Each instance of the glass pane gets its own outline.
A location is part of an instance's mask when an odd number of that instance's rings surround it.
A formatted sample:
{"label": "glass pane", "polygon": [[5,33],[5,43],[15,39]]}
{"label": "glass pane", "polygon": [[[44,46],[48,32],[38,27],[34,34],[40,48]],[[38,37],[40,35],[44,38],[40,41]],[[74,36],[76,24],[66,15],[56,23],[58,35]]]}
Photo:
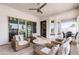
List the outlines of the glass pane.
{"label": "glass pane", "polygon": [[10,31],[8,32],[13,33],[17,34],[18,32],[18,20],[15,18],[11,18],[10,16],[9,21],[9,29]]}
{"label": "glass pane", "polygon": [[58,34],[62,33],[61,32],[61,24],[62,23],[58,22]]}
{"label": "glass pane", "polygon": [[62,22],[61,24],[61,28],[62,32],[66,32],[70,31],[74,33],[76,33],[77,30],[76,29],[77,24],[76,21],[65,21],[67,22]]}
{"label": "glass pane", "polygon": [[24,36],[25,38],[26,36],[26,27],[25,20],[21,19],[19,21],[19,34],[23,34]]}
{"label": "glass pane", "polygon": [[55,31],[55,25],[54,21],[51,21],[50,27],[51,25],[50,30],[51,28],[51,34],[55,34],[54,29]]}
{"label": "glass pane", "polygon": [[18,34],[18,19],[16,18],[10,17],[8,18],[9,20],[9,41],[11,41],[11,40],[15,34]]}
{"label": "glass pane", "polygon": [[32,34],[32,26],[30,21],[28,21],[27,24],[27,37],[30,37]]}

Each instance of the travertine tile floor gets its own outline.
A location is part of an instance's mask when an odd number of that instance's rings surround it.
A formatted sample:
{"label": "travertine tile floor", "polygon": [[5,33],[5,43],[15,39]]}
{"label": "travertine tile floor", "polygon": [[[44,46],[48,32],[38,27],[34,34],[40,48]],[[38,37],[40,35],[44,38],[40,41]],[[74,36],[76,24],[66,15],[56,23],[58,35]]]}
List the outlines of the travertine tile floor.
{"label": "travertine tile floor", "polygon": [[[0,55],[33,55],[33,47],[31,47],[25,48],[17,52],[14,52],[10,45],[4,45],[0,46]],[[71,46],[71,50],[70,54],[73,55],[79,55],[79,45],[76,46],[72,45]]]}
{"label": "travertine tile floor", "polygon": [[0,46],[0,55],[32,55],[33,53],[33,48],[32,47],[28,47],[18,51],[19,52],[14,52],[10,45],[2,45],[4,46]]}
{"label": "travertine tile floor", "polygon": [[79,55],[79,43],[77,46],[71,45],[71,53],[69,54],[74,55]]}

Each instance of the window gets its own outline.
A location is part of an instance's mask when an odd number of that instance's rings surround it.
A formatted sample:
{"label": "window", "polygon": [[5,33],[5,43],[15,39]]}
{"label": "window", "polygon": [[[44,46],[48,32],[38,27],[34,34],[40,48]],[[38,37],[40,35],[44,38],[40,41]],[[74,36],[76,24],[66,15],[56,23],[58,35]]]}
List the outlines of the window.
{"label": "window", "polygon": [[71,20],[67,21],[63,21],[61,24],[61,28],[62,32],[65,32],[70,31],[74,33],[76,33],[76,27],[77,25],[76,20]]}
{"label": "window", "polygon": [[55,32],[55,21],[51,21],[50,27],[51,25],[50,29],[51,27],[51,35],[54,35],[55,34],[54,30]]}

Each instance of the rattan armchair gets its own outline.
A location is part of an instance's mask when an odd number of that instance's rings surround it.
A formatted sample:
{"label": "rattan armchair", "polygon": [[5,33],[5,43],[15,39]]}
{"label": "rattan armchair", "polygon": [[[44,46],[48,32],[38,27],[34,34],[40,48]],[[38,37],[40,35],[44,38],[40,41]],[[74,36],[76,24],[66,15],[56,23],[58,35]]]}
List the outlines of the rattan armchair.
{"label": "rattan armchair", "polygon": [[16,51],[17,51],[27,47],[30,46],[30,39],[26,40],[24,39],[23,35],[15,35],[11,41],[11,46],[15,52]]}

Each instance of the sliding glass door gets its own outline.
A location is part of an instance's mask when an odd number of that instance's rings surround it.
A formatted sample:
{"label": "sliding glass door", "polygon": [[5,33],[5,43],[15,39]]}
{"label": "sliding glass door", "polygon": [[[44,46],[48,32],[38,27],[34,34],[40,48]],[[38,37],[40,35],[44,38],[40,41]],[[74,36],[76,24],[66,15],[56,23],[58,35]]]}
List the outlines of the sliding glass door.
{"label": "sliding glass door", "polygon": [[18,34],[18,19],[16,18],[11,17],[11,19],[9,16],[8,20],[9,18],[9,41],[11,41],[12,37],[17,34]]}
{"label": "sliding glass door", "polygon": [[32,33],[36,33],[36,22],[28,21],[27,21],[23,19],[16,18],[12,17],[8,17],[9,23],[9,40],[10,42],[14,35],[16,35],[20,34],[24,35],[24,36],[26,39],[32,36]]}
{"label": "sliding glass door", "polygon": [[27,31],[26,32],[27,27],[26,29],[26,24],[25,20],[19,19],[19,29],[18,34],[21,34],[25,36],[23,37],[26,37]]}
{"label": "sliding glass door", "polygon": [[27,37],[30,38],[28,37],[32,36],[32,22],[28,21],[27,24]]}

